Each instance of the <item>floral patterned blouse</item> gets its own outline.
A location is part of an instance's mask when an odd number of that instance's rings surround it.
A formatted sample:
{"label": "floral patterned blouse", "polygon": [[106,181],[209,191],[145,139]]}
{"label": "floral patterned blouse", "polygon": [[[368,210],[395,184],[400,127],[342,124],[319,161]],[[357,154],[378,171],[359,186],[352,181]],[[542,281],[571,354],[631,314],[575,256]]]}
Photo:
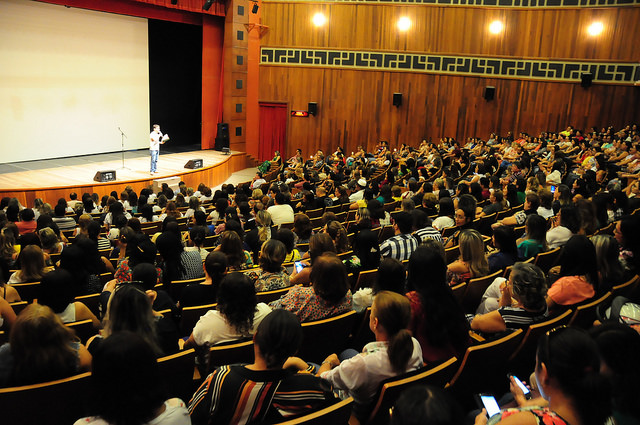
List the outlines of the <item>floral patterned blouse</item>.
{"label": "floral patterned blouse", "polygon": [[545,407],[546,408],[531,406],[527,406],[529,407],[513,408],[506,409],[495,415],[488,420],[488,425],[494,425],[509,416],[522,412],[530,412],[534,417],[538,425],[570,425],[562,417]]}
{"label": "floral patterned blouse", "polygon": [[306,322],[320,320],[345,313],[352,310],[352,295],[349,289],[344,298],[334,305],[331,305],[324,300],[316,296],[313,287],[294,286],[282,297],[278,300],[271,302],[270,305],[273,309],[278,308],[285,309],[292,312],[299,318],[301,322]]}
{"label": "floral patterned blouse", "polygon": [[256,292],[270,291],[285,288],[290,286],[289,276],[284,269],[278,272],[267,272],[261,269],[253,270],[245,273],[254,283]]}
{"label": "floral patterned blouse", "polygon": [[[129,258],[123,258],[119,263],[114,276],[118,283],[126,282],[130,282],[132,279],[132,270],[129,264]],[[158,266],[156,268],[158,275],[158,284],[162,283],[162,271]]]}

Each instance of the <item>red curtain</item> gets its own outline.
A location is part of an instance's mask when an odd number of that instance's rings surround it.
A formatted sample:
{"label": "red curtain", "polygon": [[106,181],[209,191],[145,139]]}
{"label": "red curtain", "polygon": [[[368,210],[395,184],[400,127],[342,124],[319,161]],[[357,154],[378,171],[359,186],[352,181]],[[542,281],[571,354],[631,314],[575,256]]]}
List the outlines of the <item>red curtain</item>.
{"label": "red curtain", "polygon": [[281,103],[261,103],[260,104],[259,146],[259,161],[271,160],[275,151],[278,150],[283,156],[286,141],[287,123],[288,114],[287,111],[287,104]]}

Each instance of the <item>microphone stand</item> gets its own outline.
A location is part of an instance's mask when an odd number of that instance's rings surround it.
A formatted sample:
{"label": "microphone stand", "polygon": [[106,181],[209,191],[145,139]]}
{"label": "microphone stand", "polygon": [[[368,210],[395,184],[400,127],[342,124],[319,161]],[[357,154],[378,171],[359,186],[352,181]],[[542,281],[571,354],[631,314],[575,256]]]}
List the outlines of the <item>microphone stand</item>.
{"label": "microphone stand", "polygon": [[124,162],[124,138],[128,138],[119,126],[118,129],[120,131],[121,135],[121,155],[122,167],[119,169],[125,169],[129,170],[129,168],[125,167]]}

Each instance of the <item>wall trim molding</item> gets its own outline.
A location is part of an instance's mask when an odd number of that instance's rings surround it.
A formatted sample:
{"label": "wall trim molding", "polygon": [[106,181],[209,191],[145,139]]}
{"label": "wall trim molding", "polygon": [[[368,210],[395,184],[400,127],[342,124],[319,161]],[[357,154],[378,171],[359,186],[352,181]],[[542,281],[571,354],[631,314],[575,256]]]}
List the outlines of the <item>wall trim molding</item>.
{"label": "wall trim molding", "polygon": [[619,62],[564,60],[532,59],[451,55],[381,51],[345,50],[274,47],[265,46],[261,48],[260,65],[341,69],[393,72],[406,72],[476,77],[533,80],[552,82],[580,82],[582,73],[591,72],[593,76],[593,83],[631,85],[640,79],[640,62]]}

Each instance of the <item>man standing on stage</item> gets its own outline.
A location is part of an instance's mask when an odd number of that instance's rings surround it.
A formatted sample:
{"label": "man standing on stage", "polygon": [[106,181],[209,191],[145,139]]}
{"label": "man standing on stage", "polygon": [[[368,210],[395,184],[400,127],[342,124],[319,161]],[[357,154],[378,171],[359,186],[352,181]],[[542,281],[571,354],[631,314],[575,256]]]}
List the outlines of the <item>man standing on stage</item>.
{"label": "man standing on stage", "polygon": [[152,175],[157,173],[157,164],[159,153],[159,145],[164,143],[169,140],[168,135],[163,135],[158,124],[153,124],[153,130],[150,135],[150,154],[151,158],[150,169],[150,174]]}

